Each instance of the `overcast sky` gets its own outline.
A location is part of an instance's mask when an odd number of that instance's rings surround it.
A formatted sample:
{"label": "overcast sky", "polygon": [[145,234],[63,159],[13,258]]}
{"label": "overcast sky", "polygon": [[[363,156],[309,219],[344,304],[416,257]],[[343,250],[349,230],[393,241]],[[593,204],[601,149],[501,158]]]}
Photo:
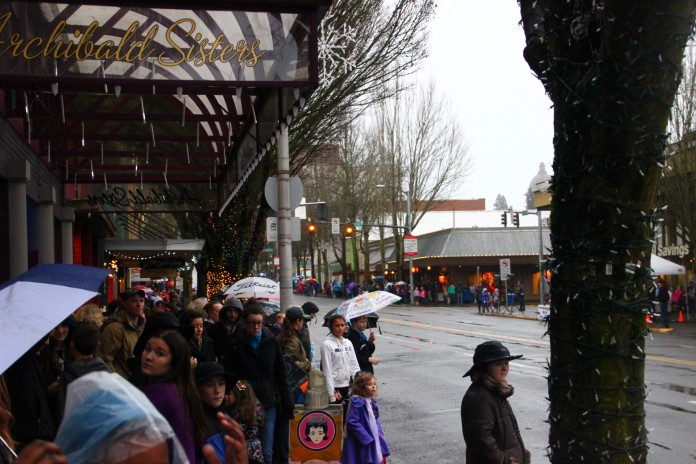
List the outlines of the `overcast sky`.
{"label": "overcast sky", "polygon": [[427,49],[429,56],[418,76],[425,82],[432,76],[438,90],[446,95],[452,103],[452,110],[460,121],[474,166],[471,174],[454,197],[462,199],[486,198],[486,209],[492,210],[497,194],[505,195],[509,206],[519,209],[526,207],[524,195],[541,162],[545,162],[547,172],[552,175],[553,147],[553,115],[549,98],[545,95],[541,84],[532,74],[522,55],[524,44],[524,33],[518,24],[521,18],[516,0],[481,2],[465,0],[438,0]]}

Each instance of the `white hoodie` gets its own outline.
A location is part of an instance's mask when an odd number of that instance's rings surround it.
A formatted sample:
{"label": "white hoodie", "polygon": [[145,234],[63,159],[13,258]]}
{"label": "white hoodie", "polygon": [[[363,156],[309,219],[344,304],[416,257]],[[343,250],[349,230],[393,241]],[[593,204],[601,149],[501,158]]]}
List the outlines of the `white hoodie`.
{"label": "white hoodie", "polygon": [[334,389],[349,386],[351,376],[360,371],[360,368],[356,357],[352,343],[344,337],[340,342],[335,336],[330,333],[322,343],[320,350],[321,362],[321,370],[325,374],[327,390],[331,401],[335,401]]}

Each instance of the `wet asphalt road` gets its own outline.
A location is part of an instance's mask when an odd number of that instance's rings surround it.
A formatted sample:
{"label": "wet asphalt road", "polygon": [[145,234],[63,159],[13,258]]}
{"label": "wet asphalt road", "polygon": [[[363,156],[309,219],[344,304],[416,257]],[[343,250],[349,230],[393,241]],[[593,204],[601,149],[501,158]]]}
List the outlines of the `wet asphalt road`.
{"label": "wet asphalt road", "polygon": [[[389,464],[464,463],[464,444],[461,432],[459,408],[462,397],[470,381],[461,377],[471,365],[475,347],[484,340],[499,339],[515,354],[524,354],[523,358],[511,362],[509,381],[517,389],[510,401],[517,417],[526,446],[531,450],[534,464],[547,463],[546,448],[548,443],[546,365],[549,349],[548,337],[544,337],[545,325],[535,320],[478,315],[475,307],[427,306],[396,306],[381,309],[376,354],[383,361],[374,369],[380,389],[379,400],[382,412],[382,422],[392,453]],[[675,330],[671,333],[655,333],[645,341],[648,357],[645,376],[648,393],[646,404],[650,463],[684,463],[696,461],[696,444],[694,432],[696,421],[696,323],[673,324]],[[317,345],[329,330],[320,326],[325,313],[338,305],[339,301],[317,297],[312,299],[320,308],[319,323],[311,326],[312,339]],[[294,296],[294,304],[301,304],[311,298]],[[528,307],[527,314],[533,313],[536,307]]]}

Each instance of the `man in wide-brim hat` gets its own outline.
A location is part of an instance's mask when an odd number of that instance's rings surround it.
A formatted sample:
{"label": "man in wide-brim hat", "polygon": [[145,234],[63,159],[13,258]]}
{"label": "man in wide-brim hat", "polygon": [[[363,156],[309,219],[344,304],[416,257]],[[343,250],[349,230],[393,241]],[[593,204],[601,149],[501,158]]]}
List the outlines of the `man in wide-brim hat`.
{"label": "man in wide-brim hat", "polygon": [[531,462],[531,455],[524,445],[517,422],[508,399],[514,392],[514,387],[507,382],[510,360],[519,359],[523,355],[511,355],[508,349],[498,341],[487,341],[477,346],[473,358],[474,365],[463,375],[471,377],[472,383],[465,394],[461,404],[461,417],[463,434],[466,445],[466,464],[484,463],[527,464]]}

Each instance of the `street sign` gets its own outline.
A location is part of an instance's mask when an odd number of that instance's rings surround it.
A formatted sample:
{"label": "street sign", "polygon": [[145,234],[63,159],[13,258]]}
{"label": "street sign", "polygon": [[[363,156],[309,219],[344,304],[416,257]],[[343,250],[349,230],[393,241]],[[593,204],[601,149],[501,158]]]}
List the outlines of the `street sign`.
{"label": "street sign", "polygon": [[418,252],[417,237],[409,234],[404,236],[404,256],[417,256]]}
{"label": "street sign", "polygon": [[[303,183],[299,177],[291,176],[289,179],[289,185],[290,191],[289,206],[291,210],[295,209],[301,204],[304,193]],[[264,187],[264,192],[267,202],[272,209],[277,212],[279,207],[278,202],[278,178],[274,176],[268,178]]]}
{"label": "street sign", "polygon": [[332,218],[331,221],[331,233],[334,235],[339,235],[340,233],[340,218]]}
{"label": "street sign", "polygon": [[266,230],[267,234],[266,241],[269,242],[277,242],[277,217],[266,217]]}
{"label": "street sign", "polygon": [[511,260],[509,259],[500,259],[500,275],[501,279],[505,280],[512,272],[511,271]]}
{"label": "street sign", "polygon": [[273,252],[273,248],[266,248],[262,250],[264,251],[262,252],[266,252],[269,253]]}
{"label": "street sign", "polygon": [[363,222],[360,220],[356,220],[354,223],[355,229],[358,230],[362,230],[363,226]]}

